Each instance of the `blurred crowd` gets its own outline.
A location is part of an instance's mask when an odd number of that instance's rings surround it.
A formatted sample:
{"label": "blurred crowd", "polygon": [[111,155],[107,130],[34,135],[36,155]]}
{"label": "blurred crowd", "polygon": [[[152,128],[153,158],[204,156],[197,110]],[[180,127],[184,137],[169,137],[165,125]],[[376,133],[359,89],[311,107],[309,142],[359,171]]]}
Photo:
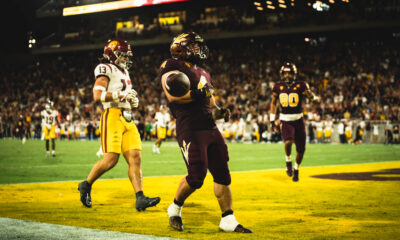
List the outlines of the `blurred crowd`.
{"label": "blurred crowd", "polygon": [[[396,125],[400,120],[400,52],[398,39],[378,39],[364,40],[336,39],[329,37],[310,39],[292,37],[277,39],[248,38],[244,39],[230,39],[208,42],[210,57],[203,67],[211,73],[218,104],[230,108],[232,117],[229,123],[219,123],[220,128],[228,139],[236,139],[240,129],[247,129],[252,140],[273,139],[279,140],[279,136],[273,136],[269,129],[269,109],[272,85],[279,80],[279,70],[282,64],[287,61],[295,63],[299,71],[298,79],[307,81],[315,93],[322,98],[319,104],[304,103],[305,117],[312,128],[319,122],[331,121],[335,123],[362,120],[366,123],[373,120],[388,121]],[[28,137],[41,139],[41,124],[40,113],[48,99],[54,102],[54,108],[59,111],[59,135],[69,139],[78,139],[83,138],[94,139],[99,136],[98,126],[102,107],[100,103],[94,103],[92,99],[92,89],[94,82],[94,70],[102,51],[94,52],[70,53],[59,55],[48,55],[38,56],[32,64],[21,66],[11,65],[1,69],[2,79],[0,93],[0,137],[18,137],[18,122],[23,122]],[[143,139],[150,140],[154,138],[154,116],[159,107],[167,103],[159,79],[159,67],[163,61],[169,57],[169,45],[134,48],[134,65],[131,70],[131,78],[140,99],[139,107],[136,112],[136,120]],[[175,136],[172,130],[169,137]],[[170,129],[174,129],[172,120]]]}

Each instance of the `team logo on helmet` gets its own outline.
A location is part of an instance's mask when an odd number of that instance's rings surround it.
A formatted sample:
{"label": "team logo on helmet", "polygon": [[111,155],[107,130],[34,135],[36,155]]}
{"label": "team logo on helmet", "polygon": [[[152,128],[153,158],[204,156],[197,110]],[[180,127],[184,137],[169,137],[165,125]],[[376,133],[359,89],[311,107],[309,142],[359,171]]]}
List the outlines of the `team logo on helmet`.
{"label": "team logo on helmet", "polygon": [[132,57],[132,53],[131,48],[127,41],[120,39],[114,39],[108,41],[105,46],[103,55],[105,59],[109,60],[111,63],[116,65],[124,69],[128,69],[132,66],[132,62],[130,58]]}
{"label": "team logo on helmet", "polygon": [[[288,84],[291,84],[295,82],[297,75],[297,68],[294,64],[286,62],[281,68],[280,71],[280,76],[283,81]],[[285,73],[289,73],[291,75],[286,75]]]}
{"label": "team logo on helmet", "polygon": [[204,40],[201,36],[194,32],[185,33],[181,34],[174,38],[171,44],[170,49],[171,54],[173,58],[182,60],[190,62],[195,64],[208,58],[209,51],[207,46],[204,44]]}

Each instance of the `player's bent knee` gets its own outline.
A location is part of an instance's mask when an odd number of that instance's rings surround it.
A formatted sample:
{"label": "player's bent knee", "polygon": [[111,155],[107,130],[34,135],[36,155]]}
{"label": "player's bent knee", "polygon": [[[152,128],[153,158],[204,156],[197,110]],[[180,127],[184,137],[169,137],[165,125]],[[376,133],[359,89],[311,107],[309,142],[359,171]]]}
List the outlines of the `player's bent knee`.
{"label": "player's bent knee", "polygon": [[186,180],[190,187],[194,189],[198,189],[202,187],[204,180],[205,179],[192,179],[192,178],[188,176],[186,179]]}
{"label": "player's bent knee", "polygon": [[217,178],[214,178],[214,181],[215,183],[227,186],[231,184],[231,179],[230,175],[226,176]]}

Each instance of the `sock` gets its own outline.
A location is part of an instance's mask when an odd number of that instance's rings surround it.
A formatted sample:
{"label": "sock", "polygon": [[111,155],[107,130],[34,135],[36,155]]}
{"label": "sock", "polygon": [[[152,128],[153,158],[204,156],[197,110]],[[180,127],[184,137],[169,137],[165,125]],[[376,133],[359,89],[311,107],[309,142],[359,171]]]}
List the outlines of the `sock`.
{"label": "sock", "polygon": [[225,211],[223,214],[222,212],[222,217],[225,217],[232,214],[233,216],[233,210],[229,210]]}
{"label": "sock", "polygon": [[143,191],[138,191],[136,194],[136,198],[143,197],[144,195]]}
{"label": "sock", "polygon": [[174,198],[174,203],[180,207],[182,207],[184,203],[185,202],[180,202],[175,199]]}
{"label": "sock", "polygon": [[289,155],[290,156],[285,156],[286,160],[286,162],[291,162],[291,156]]}
{"label": "sock", "polygon": [[294,169],[297,170],[298,170],[299,166],[297,163],[298,162],[295,162]]}

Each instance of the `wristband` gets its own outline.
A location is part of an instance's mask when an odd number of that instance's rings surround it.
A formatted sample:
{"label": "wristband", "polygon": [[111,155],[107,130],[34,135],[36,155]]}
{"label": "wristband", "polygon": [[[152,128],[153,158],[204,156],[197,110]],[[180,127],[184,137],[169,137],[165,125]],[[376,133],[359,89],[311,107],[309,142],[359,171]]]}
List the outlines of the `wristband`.
{"label": "wristband", "polygon": [[97,90],[106,91],[106,88],[102,86],[94,86],[93,90]]}
{"label": "wristband", "polygon": [[106,100],[106,96],[107,92],[105,91],[104,90],[101,94],[101,97],[100,98],[101,102],[105,102]]}
{"label": "wristband", "polygon": [[112,95],[113,101],[115,101],[119,99],[118,95],[119,97],[119,91],[115,91],[111,93],[113,94]]}
{"label": "wristband", "polygon": [[275,120],[275,114],[271,113],[270,114],[270,122],[276,121]]}

